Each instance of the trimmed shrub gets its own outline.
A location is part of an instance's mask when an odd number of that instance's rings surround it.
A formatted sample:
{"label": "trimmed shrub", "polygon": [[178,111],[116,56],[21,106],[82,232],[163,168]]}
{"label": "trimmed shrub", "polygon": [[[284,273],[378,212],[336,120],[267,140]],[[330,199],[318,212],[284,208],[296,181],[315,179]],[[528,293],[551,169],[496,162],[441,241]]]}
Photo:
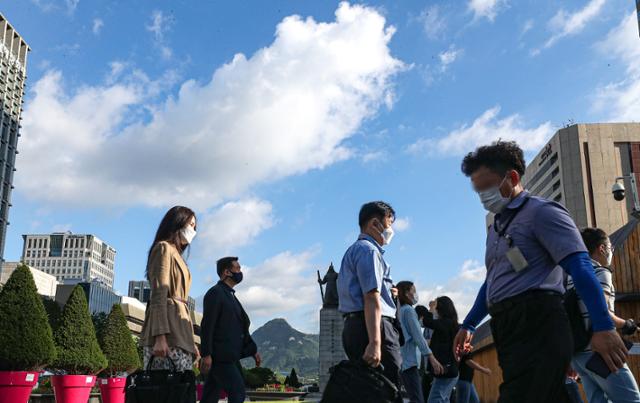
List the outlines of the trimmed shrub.
{"label": "trimmed shrub", "polygon": [[54,334],[54,338],[57,351],[57,358],[53,364],[54,369],[63,371],[67,374],[79,375],[84,374],[97,374],[107,366],[107,361],[98,343],[94,326],[92,322],[83,288],[77,285],[73,290],[63,310],[59,325]]}
{"label": "trimmed shrub", "polygon": [[140,367],[141,365],[135,341],[127,325],[127,321],[120,304],[115,304],[112,309],[105,322],[101,333],[100,340],[101,346],[108,362],[107,370],[110,376],[117,376],[118,373],[131,372]]}
{"label": "trimmed shrub", "polygon": [[41,297],[38,295],[36,286],[29,268],[21,263],[12,274],[0,293],[0,370],[7,371],[15,370],[22,371],[40,370],[55,359],[56,353],[52,333]]}

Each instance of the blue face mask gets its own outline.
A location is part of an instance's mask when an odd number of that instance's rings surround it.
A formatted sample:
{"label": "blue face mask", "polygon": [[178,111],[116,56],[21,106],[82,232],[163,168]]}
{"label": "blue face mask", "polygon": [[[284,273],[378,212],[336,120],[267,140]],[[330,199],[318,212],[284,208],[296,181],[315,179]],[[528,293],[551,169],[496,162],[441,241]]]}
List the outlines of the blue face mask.
{"label": "blue face mask", "polygon": [[227,277],[230,278],[237,284],[240,284],[243,280],[243,273],[241,272],[232,272],[231,274],[233,275]]}

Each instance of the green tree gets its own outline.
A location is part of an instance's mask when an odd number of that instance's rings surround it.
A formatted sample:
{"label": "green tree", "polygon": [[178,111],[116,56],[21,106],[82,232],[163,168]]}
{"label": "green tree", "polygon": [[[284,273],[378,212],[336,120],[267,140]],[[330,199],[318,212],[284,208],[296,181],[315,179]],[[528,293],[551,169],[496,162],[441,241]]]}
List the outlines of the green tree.
{"label": "green tree", "polygon": [[243,372],[245,383],[248,387],[253,388],[258,388],[263,386],[267,384],[274,384],[278,382],[276,375],[271,369],[262,367],[256,367],[248,370],[243,368]]}
{"label": "green tree", "polygon": [[91,315],[91,319],[95,329],[97,338],[100,345],[102,346],[102,339],[108,316],[105,312],[98,312]]}
{"label": "green tree", "polygon": [[101,344],[102,350],[107,358],[108,363],[107,370],[111,376],[117,376],[118,373],[131,372],[141,366],[135,341],[128,327],[126,318],[119,303],[115,304],[106,319],[99,338]]}
{"label": "green tree", "polygon": [[54,333],[57,328],[62,314],[62,310],[59,304],[54,300],[44,296],[43,295],[42,299],[49,323]]}
{"label": "green tree", "polygon": [[59,325],[54,334],[54,338],[58,356],[53,365],[55,369],[65,370],[67,374],[97,374],[107,366],[107,361],[98,343],[94,326],[92,322],[83,288],[77,285],[73,290],[63,310]]}
{"label": "green tree", "polygon": [[52,333],[41,297],[37,293],[37,289],[29,268],[21,263],[12,274],[0,293],[0,370],[38,370],[53,361],[56,353]]}
{"label": "green tree", "polygon": [[300,384],[295,368],[292,368],[290,375],[288,376],[289,382],[289,386],[296,388],[298,388],[303,385]]}

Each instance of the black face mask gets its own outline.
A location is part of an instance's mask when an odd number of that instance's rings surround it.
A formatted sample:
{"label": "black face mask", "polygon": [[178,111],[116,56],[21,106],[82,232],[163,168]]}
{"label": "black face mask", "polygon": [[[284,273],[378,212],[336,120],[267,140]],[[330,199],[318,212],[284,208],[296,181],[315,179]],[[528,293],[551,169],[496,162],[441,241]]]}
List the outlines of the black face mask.
{"label": "black face mask", "polygon": [[240,284],[242,282],[243,278],[243,273],[241,272],[234,272],[230,273],[232,274],[231,276],[227,276],[227,277],[232,279],[236,284]]}

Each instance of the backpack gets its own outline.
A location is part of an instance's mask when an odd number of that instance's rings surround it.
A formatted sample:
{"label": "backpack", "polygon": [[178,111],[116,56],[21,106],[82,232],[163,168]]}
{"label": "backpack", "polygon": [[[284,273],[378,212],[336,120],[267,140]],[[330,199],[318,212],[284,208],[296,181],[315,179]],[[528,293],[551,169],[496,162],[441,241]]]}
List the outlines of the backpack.
{"label": "backpack", "polygon": [[330,369],[330,378],[325,388],[321,403],[394,403],[398,401],[399,397],[399,390],[389,379],[384,376],[380,368],[373,368],[367,365],[363,362],[353,362],[345,360]]}
{"label": "backpack", "polygon": [[564,306],[567,313],[574,341],[574,353],[581,352],[588,348],[593,332],[591,325],[588,329],[585,326],[585,322],[580,309],[579,297],[575,287],[566,291],[564,298]]}

